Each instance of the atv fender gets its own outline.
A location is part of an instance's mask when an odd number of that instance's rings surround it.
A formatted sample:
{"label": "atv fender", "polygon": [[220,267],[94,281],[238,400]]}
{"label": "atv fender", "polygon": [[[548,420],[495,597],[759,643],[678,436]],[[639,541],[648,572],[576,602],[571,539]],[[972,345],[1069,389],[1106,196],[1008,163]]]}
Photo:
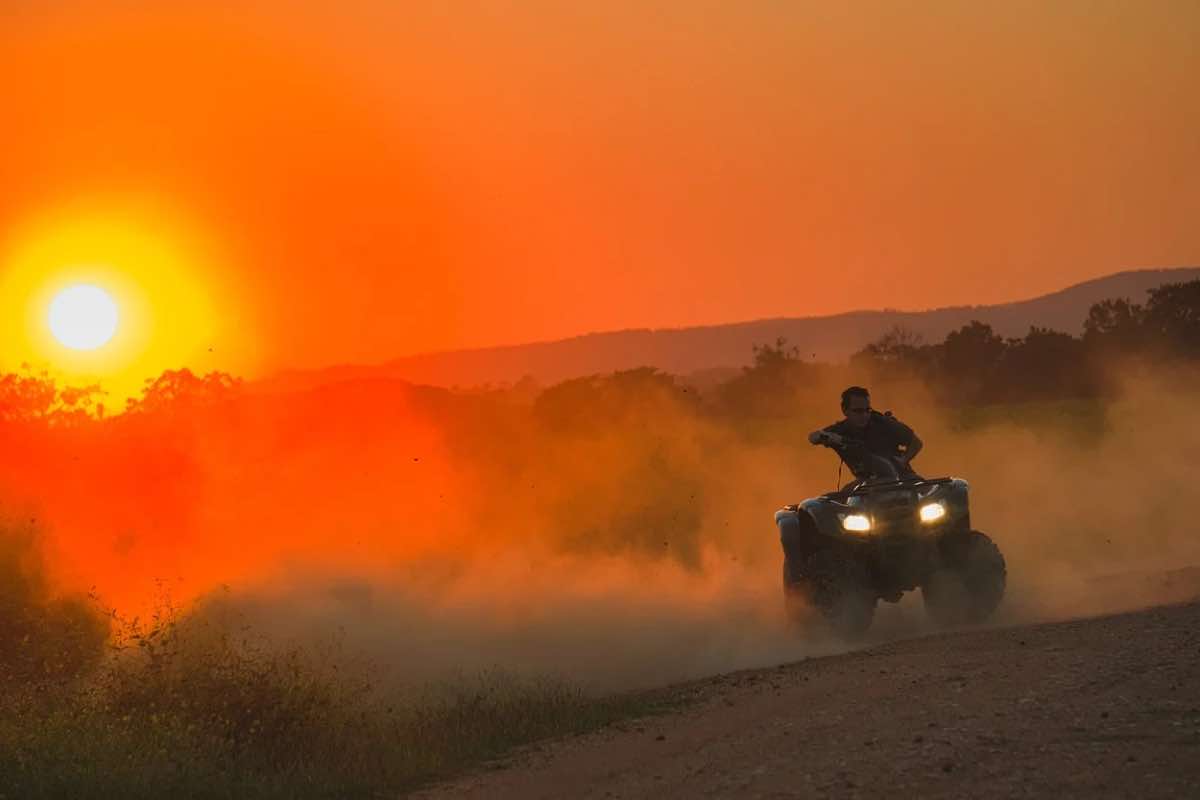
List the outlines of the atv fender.
{"label": "atv fender", "polygon": [[789,506],[775,512],[775,522],[779,530],[781,544],[785,557],[795,563],[799,563],[808,552],[813,531],[811,532],[812,522],[806,515],[803,519],[795,506]]}
{"label": "atv fender", "polygon": [[785,556],[797,563],[829,542],[831,537],[821,533],[820,522],[806,504],[792,505],[776,511],[775,522],[779,530],[781,543]]}
{"label": "atv fender", "polygon": [[823,534],[827,540],[839,537],[842,533],[842,523],[839,514],[847,513],[853,510],[842,504],[838,503],[825,502],[818,498],[807,500],[800,504],[799,509],[808,515],[813,522],[817,532]]}

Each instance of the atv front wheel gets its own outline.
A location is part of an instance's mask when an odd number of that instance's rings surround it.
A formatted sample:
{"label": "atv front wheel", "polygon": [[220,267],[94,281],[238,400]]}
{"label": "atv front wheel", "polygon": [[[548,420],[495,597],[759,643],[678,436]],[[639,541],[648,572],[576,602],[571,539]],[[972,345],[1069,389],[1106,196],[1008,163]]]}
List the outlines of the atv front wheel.
{"label": "atv front wheel", "polygon": [[808,624],[811,614],[811,587],[801,571],[802,563],[797,559],[785,558],[783,568],[784,610],[789,624],[797,629],[801,629]]}
{"label": "atv front wheel", "polygon": [[869,574],[863,564],[831,548],[816,551],[803,561],[799,571],[808,590],[808,600],[837,635],[850,638],[861,636],[871,626],[878,596],[870,588]]}
{"label": "atv front wheel", "polygon": [[1003,597],[1006,584],[1006,563],[998,547],[987,535],[974,530],[947,536],[941,544],[942,566],[921,587],[925,607],[930,617],[941,625],[957,625],[983,622],[993,614]]}

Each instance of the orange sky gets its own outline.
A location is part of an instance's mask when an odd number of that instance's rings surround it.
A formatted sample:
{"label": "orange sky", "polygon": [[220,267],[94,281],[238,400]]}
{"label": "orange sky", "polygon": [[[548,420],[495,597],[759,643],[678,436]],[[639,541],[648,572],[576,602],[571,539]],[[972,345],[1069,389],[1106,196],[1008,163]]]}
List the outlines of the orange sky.
{"label": "orange sky", "polygon": [[[1127,267],[1200,264],[1200,9],[1195,2],[1043,2],[817,3],[606,0],[602,2],[400,2],[0,0],[0,269],[75,219],[107,219],[127,232],[171,243],[145,249],[201,285],[213,318],[204,342],[179,339],[178,364],[259,374],[287,367],[377,361],[424,350],[528,341],[623,327],[684,325],[884,306],[913,308],[1014,299]],[[193,284],[168,278],[167,307]],[[155,324],[176,324],[168,307]]]}

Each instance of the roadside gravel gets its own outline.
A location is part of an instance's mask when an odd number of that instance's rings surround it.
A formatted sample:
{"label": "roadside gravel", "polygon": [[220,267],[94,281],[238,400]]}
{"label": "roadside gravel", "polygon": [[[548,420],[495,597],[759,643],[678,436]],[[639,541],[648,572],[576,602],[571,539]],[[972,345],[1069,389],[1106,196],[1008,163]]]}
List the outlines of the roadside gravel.
{"label": "roadside gravel", "polygon": [[616,725],[596,733],[533,747],[475,774],[421,793],[423,797],[529,798],[854,797],[898,796],[999,798],[1037,796],[1200,797],[1200,603],[1190,603],[1116,615],[1018,627],[953,632],[893,642],[850,653],[722,676],[675,689],[690,700],[679,712]]}

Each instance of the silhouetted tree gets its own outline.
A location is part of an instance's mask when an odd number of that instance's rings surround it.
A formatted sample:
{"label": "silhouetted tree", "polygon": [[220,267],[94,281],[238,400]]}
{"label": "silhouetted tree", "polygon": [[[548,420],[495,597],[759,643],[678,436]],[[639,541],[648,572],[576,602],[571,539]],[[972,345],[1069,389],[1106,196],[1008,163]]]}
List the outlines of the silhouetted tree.
{"label": "silhouetted tree", "polygon": [[558,431],[598,431],[619,425],[640,424],[653,417],[655,411],[666,405],[687,402],[685,393],[673,376],[652,367],[643,367],[614,373],[608,376],[591,376],[564,381],[543,391],[534,402],[534,414],[544,424]]}
{"label": "silhouetted tree", "polygon": [[932,366],[935,349],[925,343],[921,335],[900,325],[896,325],[882,336],[851,356],[851,366],[858,370],[866,370],[875,375],[893,376],[926,374]]}
{"label": "silhouetted tree", "polygon": [[1126,332],[1141,328],[1144,316],[1144,307],[1131,302],[1126,298],[1115,298],[1101,301],[1091,306],[1087,318],[1084,322],[1084,338],[1109,336],[1115,333]]}
{"label": "silhouetted tree", "polygon": [[103,405],[97,400],[103,393],[97,384],[80,387],[58,387],[54,379],[45,371],[35,373],[27,369],[23,372],[0,375],[0,422],[43,422],[54,425],[73,425],[103,415]]}
{"label": "silhouetted tree", "polygon": [[1094,394],[1098,386],[1091,363],[1086,357],[1086,349],[1083,341],[1063,332],[1032,326],[1024,338],[1009,340],[990,401],[994,402],[1079,397]]}
{"label": "silhouetted tree", "polygon": [[1101,360],[1116,354],[1129,354],[1145,348],[1147,341],[1144,307],[1131,302],[1125,298],[1103,300],[1091,306],[1084,327],[1083,340],[1094,357]]}
{"label": "silhouetted tree", "polygon": [[1143,323],[1149,335],[1163,342],[1172,353],[1193,357],[1200,356],[1200,279],[1191,282],[1166,284],[1149,291],[1149,298],[1143,316]]}
{"label": "silhouetted tree", "polygon": [[127,400],[126,413],[152,413],[196,409],[229,400],[236,396],[241,385],[241,380],[226,373],[214,371],[199,377],[186,368],[178,370],[166,370],[156,378],[147,380],[141,398]]}
{"label": "silhouetted tree", "polygon": [[970,323],[950,332],[940,346],[936,378],[933,382],[947,401],[957,404],[980,402],[986,402],[996,391],[997,372],[1009,346],[988,324],[973,319]]}
{"label": "silhouetted tree", "polygon": [[1150,290],[1148,301],[1144,306],[1125,299],[1109,299],[1093,305],[1084,324],[1084,339],[1095,357],[1102,359],[1116,355],[1127,356],[1136,355],[1158,357],[1173,356],[1200,357],[1200,280],[1167,284]]}
{"label": "silhouetted tree", "polygon": [[987,324],[974,319],[968,324],[948,334],[942,346],[942,367],[950,372],[960,374],[990,372],[1002,360],[1008,344]]}
{"label": "silhouetted tree", "polygon": [[724,412],[739,416],[760,417],[784,417],[792,415],[795,411],[798,394],[812,384],[817,373],[817,367],[800,359],[798,347],[788,345],[786,339],[780,337],[772,344],[754,345],[754,365],[742,368],[741,373],[718,387],[717,394],[718,405]]}

